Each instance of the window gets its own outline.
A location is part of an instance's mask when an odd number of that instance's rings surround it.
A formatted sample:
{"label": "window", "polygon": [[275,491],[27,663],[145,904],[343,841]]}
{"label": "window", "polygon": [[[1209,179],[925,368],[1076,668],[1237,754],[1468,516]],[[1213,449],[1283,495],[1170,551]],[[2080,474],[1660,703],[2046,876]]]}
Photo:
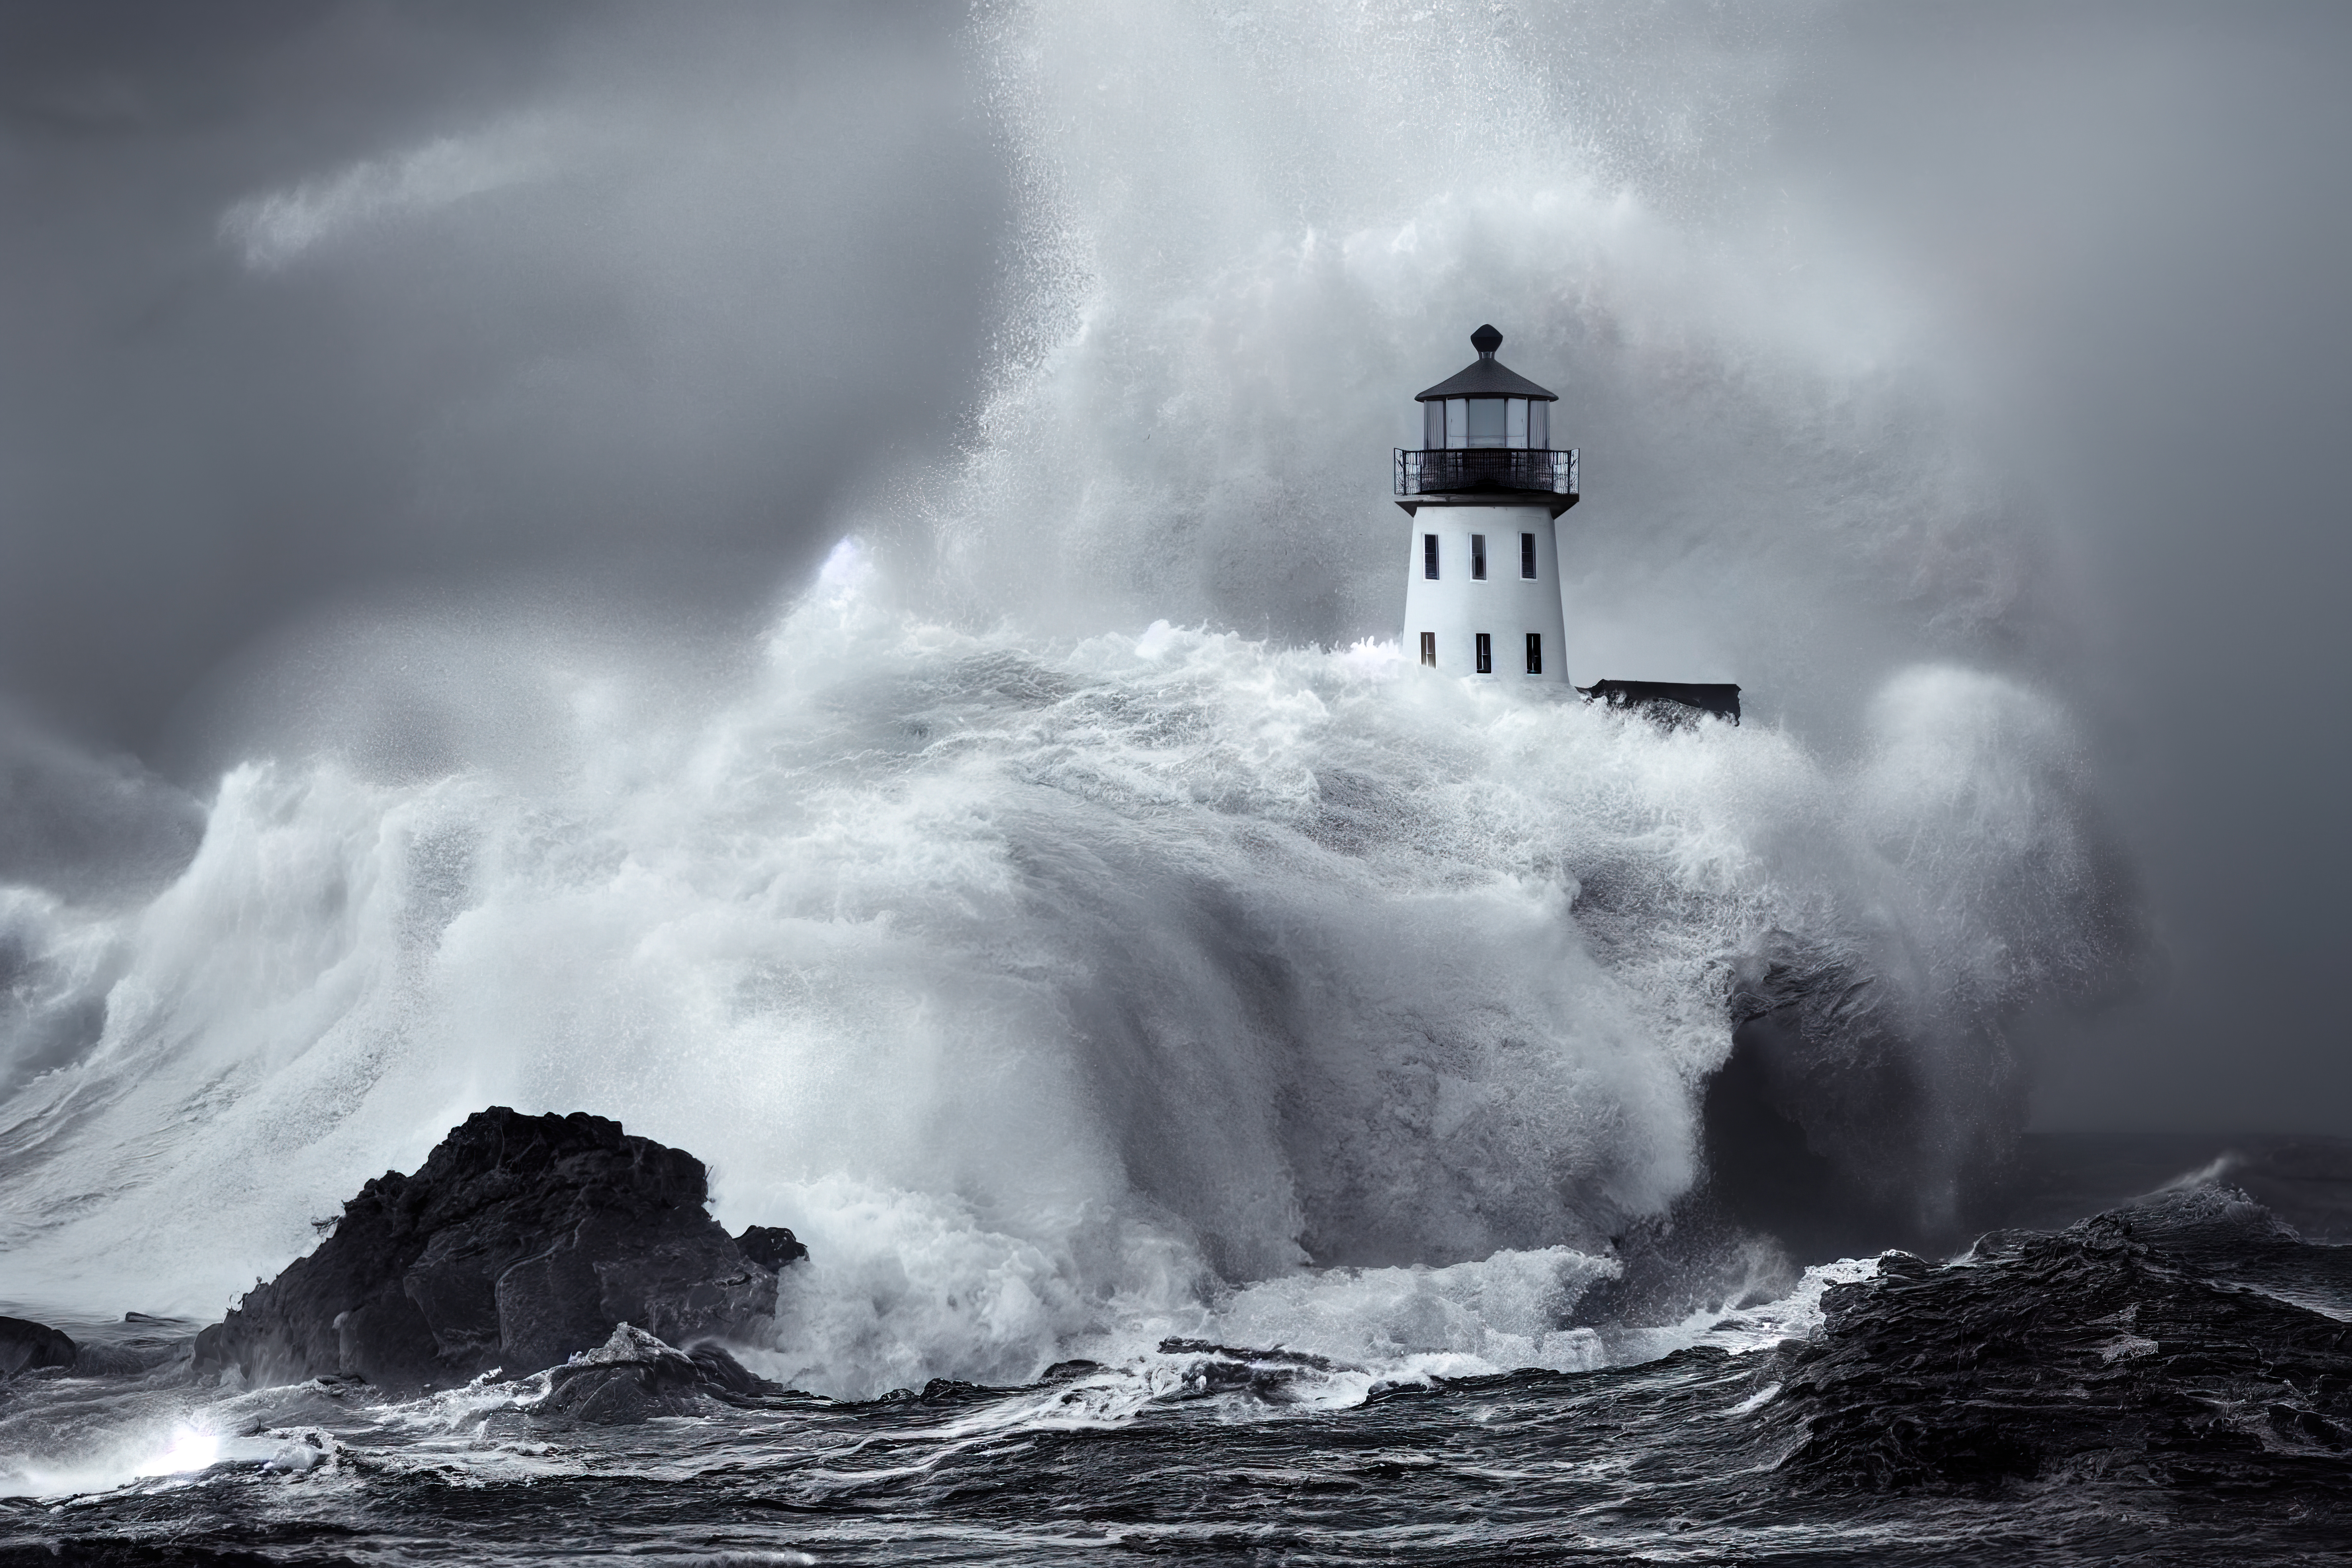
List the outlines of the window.
{"label": "window", "polygon": [[1444,448],[1446,445],[1445,431],[1445,404],[1444,400],[1433,400],[1423,405],[1424,415],[1423,447],[1429,449]]}
{"label": "window", "polygon": [[1475,636],[1475,669],[1478,674],[1489,674],[1493,673],[1492,641],[1490,634],[1479,631]]}
{"label": "window", "polygon": [[1474,580],[1483,581],[1487,579],[1486,535],[1475,533],[1471,535],[1471,574]]}
{"label": "window", "polygon": [[1425,631],[1420,634],[1420,661],[1423,666],[1435,668],[1437,661],[1435,633]]}
{"label": "window", "polygon": [[1425,579],[1437,580],[1440,575],[1439,537],[1433,533],[1425,533],[1423,537],[1423,566]]}
{"label": "window", "polygon": [[1535,533],[1523,531],[1520,535],[1520,574],[1523,579],[1533,580],[1538,576],[1537,564],[1536,537]]}
{"label": "window", "polygon": [[1445,438],[1444,444],[1448,448],[1460,448],[1468,446],[1467,423],[1467,400],[1455,398],[1445,400]]}
{"label": "window", "polygon": [[1526,634],[1526,673],[1532,675],[1541,675],[1543,670],[1540,633],[1530,632]]}
{"label": "window", "polygon": [[1543,400],[1531,400],[1528,419],[1528,447],[1538,449],[1549,449],[1549,404]]}
{"label": "window", "polygon": [[1528,445],[1528,411],[1529,400],[1523,398],[1507,399],[1505,446],[1515,448],[1526,448]]}
{"label": "window", "polygon": [[1501,398],[1480,398],[1467,400],[1466,444],[1472,447],[1499,447],[1505,446],[1506,426],[1506,400]]}

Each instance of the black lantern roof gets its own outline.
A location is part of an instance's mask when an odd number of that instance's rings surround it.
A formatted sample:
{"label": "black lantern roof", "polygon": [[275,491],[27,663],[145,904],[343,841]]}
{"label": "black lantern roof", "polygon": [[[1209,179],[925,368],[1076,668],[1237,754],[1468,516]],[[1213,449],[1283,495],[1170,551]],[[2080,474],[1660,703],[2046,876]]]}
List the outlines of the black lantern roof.
{"label": "black lantern roof", "polygon": [[1504,338],[1492,324],[1484,324],[1471,335],[1472,345],[1478,351],[1478,359],[1461,372],[1416,395],[1417,402],[1461,398],[1519,397],[1558,402],[1558,395],[1502,365],[1495,356]]}

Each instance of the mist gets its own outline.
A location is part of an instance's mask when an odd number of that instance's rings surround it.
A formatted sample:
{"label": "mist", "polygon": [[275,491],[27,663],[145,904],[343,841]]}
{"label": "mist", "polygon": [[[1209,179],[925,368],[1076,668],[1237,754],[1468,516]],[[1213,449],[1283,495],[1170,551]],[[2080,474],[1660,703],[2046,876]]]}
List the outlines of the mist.
{"label": "mist", "polygon": [[333,748],[384,777],[530,749],[528,718],[499,718],[511,647],[664,674],[681,691],[719,680],[843,534],[870,536],[915,598],[950,620],[1076,637],[1171,619],[1287,644],[1393,637],[1397,573],[1384,465],[1418,388],[1454,368],[1480,321],[1504,328],[1504,359],[1557,390],[1585,464],[1569,634],[1576,675],[1741,681],[1755,716],[1834,753],[1861,745],[1870,693],[1904,663],[1956,659],[2055,694],[2090,736],[2079,764],[2105,802],[2166,949],[2165,977],[2119,1009],[2054,1013],[2035,1030],[2041,1124],[2352,1130],[2352,1074],[2326,986],[2352,847],[2331,798],[2346,763],[2326,679],[2346,666],[2336,446],[2347,342],[2347,22],[2327,8],[1825,7],[1759,20],[1692,5],[1519,14],[1276,7],[1238,31],[1150,8],[435,6],[21,7],[0,24],[0,692],[10,701],[0,872],[79,899],[152,888],[186,855],[222,773],[250,755]]}
{"label": "mist", "polygon": [[2083,1035],[2065,1030],[2044,1066],[2039,1114],[2050,1124],[2345,1131],[2352,1106],[2352,1058],[2327,981],[2352,935],[2338,890],[2352,865],[2352,831],[2333,804],[2349,759],[2328,680],[2352,665],[2352,633],[2333,601],[2352,559],[2335,468],[2351,392],[2352,306],[2339,282],[2352,256],[2352,108],[2330,86],[2352,48],[2347,17],[2325,6],[2276,5],[2215,13],[2194,7],[1991,6],[1960,18],[1898,8],[1846,15],[1786,108],[1783,155],[1795,187],[1834,216],[1843,242],[1883,257],[1932,309],[1960,409],[2011,484],[2044,512],[2073,581],[2065,684],[2099,736],[2098,774],[2134,846],[2168,956],[2168,982]]}

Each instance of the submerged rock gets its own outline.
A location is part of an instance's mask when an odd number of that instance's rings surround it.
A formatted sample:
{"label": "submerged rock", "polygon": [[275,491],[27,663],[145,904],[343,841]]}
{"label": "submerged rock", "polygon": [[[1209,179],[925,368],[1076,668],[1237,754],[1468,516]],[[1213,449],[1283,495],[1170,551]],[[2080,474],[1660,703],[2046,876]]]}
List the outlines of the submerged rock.
{"label": "submerged rock", "polygon": [[0,1316],[0,1383],[22,1373],[49,1368],[70,1368],[76,1363],[78,1350],[75,1341],[60,1331],[29,1320]]}
{"label": "submerged rock", "polygon": [[689,1354],[625,1321],[597,1348],[571,1356],[564,1365],[550,1370],[550,1393],[530,1411],[538,1419],[574,1425],[627,1425],[661,1415],[694,1414],[711,1397],[731,1403],[782,1391],[753,1375],[719,1347],[704,1344]]}
{"label": "submerged rock", "polygon": [[452,1386],[495,1369],[512,1378],[563,1363],[570,1355],[607,1342],[618,1324],[634,1323],[660,1341],[685,1342],[737,1331],[773,1308],[777,1277],[707,1214],[707,1171],[692,1154],[624,1132],[619,1123],[581,1113],[529,1117],[501,1106],[477,1113],[450,1133],[412,1176],[387,1172],[348,1203],[331,1236],[197,1338],[198,1371],[235,1370],[256,1381],[281,1382],[332,1374],[356,1375],[394,1393]]}

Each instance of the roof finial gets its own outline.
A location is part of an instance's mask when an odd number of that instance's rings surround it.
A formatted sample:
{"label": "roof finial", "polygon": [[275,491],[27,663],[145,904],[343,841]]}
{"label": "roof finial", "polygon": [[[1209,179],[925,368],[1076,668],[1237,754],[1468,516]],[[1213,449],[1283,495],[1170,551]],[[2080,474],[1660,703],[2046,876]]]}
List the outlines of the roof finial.
{"label": "roof finial", "polygon": [[1503,341],[1503,335],[1491,324],[1484,324],[1471,334],[1472,344],[1485,360],[1493,358]]}

